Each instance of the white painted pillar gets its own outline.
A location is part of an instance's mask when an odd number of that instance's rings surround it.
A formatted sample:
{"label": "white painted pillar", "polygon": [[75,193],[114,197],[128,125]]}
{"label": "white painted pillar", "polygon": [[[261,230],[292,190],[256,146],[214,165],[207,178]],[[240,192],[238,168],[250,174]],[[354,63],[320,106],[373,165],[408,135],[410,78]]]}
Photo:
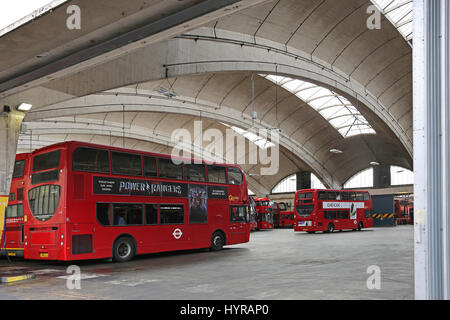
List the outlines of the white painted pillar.
{"label": "white painted pillar", "polygon": [[25,114],[12,110],[6,113],[5,108],[1,103],[0,110],[0,234],[3,234],[5,217],[4,215],[8,200],[12,175],[15,159],[17,145],[21,123]]}
{"label": "white painted pillar", "polygon": [[414,0],[414,37],[413,42],[414,64],[413,68],[414,86],[414,158],[415,184],[414,188],[415,200],[415,291],[416,299],[450,299],[449,291],[450,287],[450,231],[449,224],[450,218],[449,195],[450,154],[449,150],[450,142],[449,70],[450,0]]}

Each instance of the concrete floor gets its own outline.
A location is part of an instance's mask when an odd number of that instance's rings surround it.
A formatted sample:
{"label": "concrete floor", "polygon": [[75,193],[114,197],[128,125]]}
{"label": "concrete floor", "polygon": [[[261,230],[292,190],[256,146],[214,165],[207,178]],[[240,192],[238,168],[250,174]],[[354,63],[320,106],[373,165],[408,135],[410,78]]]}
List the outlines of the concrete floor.
{"label": "concrete floor", "polygon": [[[168,299],[172,300],[185,299],[361,299],[413,299],[413,226],[400,226],[393,228],[376,228],[358,232],[338,232],[331,234],[315,234],[295,233],[290,229],[253,232],[250,243],[230,247],[218,252],[208,252],[201,250],[141,256],[126,264],[112,263],[107,260],[78,262],[85,279],[81,281],[81,290],[67,290],[66,279],[58,278],[66,275],[66,269],[71,263],[62,263],[15,260],[11,262],[5,259],[0,260],[0,274],[20,269],[37,274],[35,279],[8,285],[0,285],[0,299]],[[381,269],[381,290],[369,290],[366,283],[369,276],[366,269],[373,264]]]}

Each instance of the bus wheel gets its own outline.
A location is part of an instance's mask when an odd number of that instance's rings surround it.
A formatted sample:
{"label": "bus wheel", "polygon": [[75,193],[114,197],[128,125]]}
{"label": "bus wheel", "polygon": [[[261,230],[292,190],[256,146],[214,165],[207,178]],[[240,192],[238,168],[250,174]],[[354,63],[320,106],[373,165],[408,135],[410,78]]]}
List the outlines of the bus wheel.
{"label": "bus wheel", "polygon": [[363,223],[361,222],[359,222],[358,227],[358,229],[356,230],[361,231],[363,228]]}
{"label": "bus wheel", "polygon": [[222,249],[225,243],[225,238],[222,232],[218,231],[217,231],[213,233],[211,240],[211,250],[214,251],[218,251]]}
{"label": "bus wheel", "polygon": [[330,233],[334,232],[335,228],[334,230],[334,226],[331,222],[328,226],[328,232]]}
{"label": "bus wheel", "polygon": [[134,257],[135,253],[135,247],[132,239],[128,237],[121,237],[115,241],[113,249],[113,260],[119,262],[125,262],[129,261]]}

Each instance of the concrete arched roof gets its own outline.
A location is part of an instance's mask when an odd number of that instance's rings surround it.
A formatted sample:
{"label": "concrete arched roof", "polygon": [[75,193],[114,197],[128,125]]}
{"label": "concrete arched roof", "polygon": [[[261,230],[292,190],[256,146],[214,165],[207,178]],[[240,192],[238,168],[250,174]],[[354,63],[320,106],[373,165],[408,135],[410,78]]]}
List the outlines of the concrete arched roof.
{"label": "concrete arched roof", "polygon": [[[341,1],[323,0],[281,0],[267,2],[229,15],[163,42],[142,46],[117,57],[47,82],[9,98],[16,101],[31,100],[36,110],[60,102],[69,106],[71,99],[112,90],[132,89],[153,91],[168,82],[174,83],[173,88],[181,96],[203,108],[211,106],[211,118],[223,116],[222,109],[235,110],[234,122],[240,117],[248,122],[251,109],[250,73],[275,73],[305,80],[327,87],[349,99],[364,116],[376,131],[377,135],[365,135],[344,139],[319,115],[286,91],[279,90],[277,108],[280,112],[276,117],[274,110],[274,85],[263,79],[256,78],[256,103],[260,122],[266,126],[281,127],[286,138],[285,149],[290,144],[294,154],[326,181],[340,184],[373,160],[412,168],[412,76],[411,47],[387,19],[383,19],[381,30],[369,30],[366,25],[368,0],[345,0]],[[328,152],[331,147],[343,150],[345,154],[334,156]],[[31,113],[25,121],[32,120]]]}

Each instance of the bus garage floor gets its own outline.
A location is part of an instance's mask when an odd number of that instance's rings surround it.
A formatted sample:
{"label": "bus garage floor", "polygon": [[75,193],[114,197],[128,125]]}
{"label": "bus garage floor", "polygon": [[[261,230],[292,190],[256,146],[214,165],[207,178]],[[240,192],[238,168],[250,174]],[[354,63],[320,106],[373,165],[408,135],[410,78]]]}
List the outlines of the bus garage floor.
{"label": "bus garage floor", "polygon": [[[227,247],[223,251],[213,252],[198,250],[140,256],[128,263],[113,263],[109,260],[102,260],[67,263],[15,260],[10,261],[5,258],[0,259],[0,271],[1,275],[22,273],[35,274],[35,278],[21,282],[0,285],[0,299],[165,299],[170,300],[189,299],[341,299],[414,299],[413,270],[413,226],[398,226],[391,228],[374,228],[359,232],[347,231],[330,234],[317,234],[295,233],[289,229],[252,232],[250,243]],[[77,264],[81,269],[81,289],[67,289],[66,268],[72,264]],[[369,290],[366,282],[372,283],[374,274],[366,271],[371,265],[380,268],[380,289]]]}

